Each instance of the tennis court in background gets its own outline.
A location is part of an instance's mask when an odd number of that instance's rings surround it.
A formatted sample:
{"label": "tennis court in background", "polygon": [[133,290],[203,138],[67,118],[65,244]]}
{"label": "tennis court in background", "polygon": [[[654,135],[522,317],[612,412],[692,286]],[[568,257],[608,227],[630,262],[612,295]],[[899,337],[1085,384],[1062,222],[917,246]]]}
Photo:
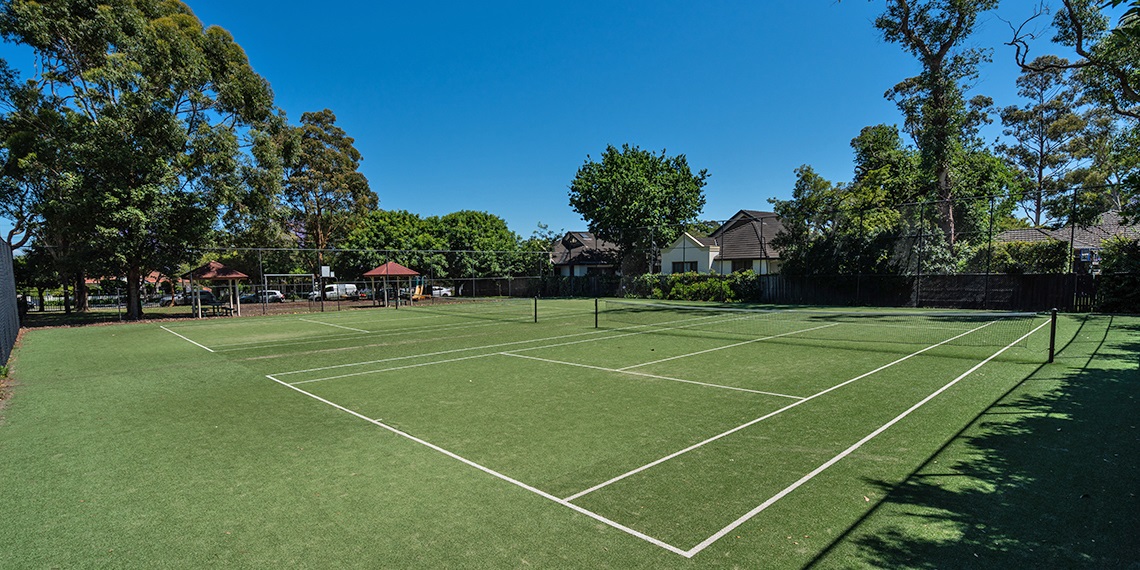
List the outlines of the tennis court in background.
{"label": "tennis court in background", "polygon": [[1047,360],[1049,318],[1041,315],[900,310],[894,311],[757,310],[616,301],[518,299],[300,315],[187,322],[161,327],[214,358],[239,363],[258,381],[275,382],[335,414],[350,414],[375,428],[379,437],[399,436],[392,445],[425,445],[503,481],[504,489],[521,488],[626,533],[688,558],[749,525],[779,526],[782,508],[834,510],[844,484],[855,489],[885,468],[895,470],[928,455],[978,413]]}

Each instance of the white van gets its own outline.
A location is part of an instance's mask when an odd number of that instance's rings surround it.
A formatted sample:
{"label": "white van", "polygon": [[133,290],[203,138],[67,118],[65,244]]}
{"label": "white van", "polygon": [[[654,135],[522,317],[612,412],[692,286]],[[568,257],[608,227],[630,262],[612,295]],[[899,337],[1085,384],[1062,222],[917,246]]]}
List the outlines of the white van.
{"label": "white van", "polygon": [[[354,300],[358,298],[358,293],[356,285],[350,283],[348,284],[329,284],[324,287],[324,296],[325,300]],[[313,291],[309,296],[310,300],[320,300],[321,294],[317,291]]]}

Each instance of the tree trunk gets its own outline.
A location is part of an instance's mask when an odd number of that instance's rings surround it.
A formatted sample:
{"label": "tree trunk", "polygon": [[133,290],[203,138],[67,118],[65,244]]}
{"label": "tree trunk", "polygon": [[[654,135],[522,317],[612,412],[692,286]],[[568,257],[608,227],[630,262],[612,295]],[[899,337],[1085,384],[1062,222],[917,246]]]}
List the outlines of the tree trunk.
{"label": "tree trunk", "polygon": [[75,296],[75,306],[76,312],[83,313],[89,311],[88,292],[85,276],[85,272],[79,270],[75,276],[75,282],[74,286]]}
{"label": "tree trunk", "polygon": [[45,312],[45,288],[37,287],[36,289],[37,293],[38,303],[38,312]]}
{"label": "tree trunk", "polygon": [[71,314],[71,301],[69,293],[69,289],[68,284],[66,280],[62,283],[62,287],[64,310],[65,314]]}
{"label": "tree trunk", "polygon": [[126,319],[132,321],[136,321],[141,319],[143,315],[140,295],[141,277],[141,271],[137,268],[132,267],[128,269],[126,286],[127,290],[127,296]]}

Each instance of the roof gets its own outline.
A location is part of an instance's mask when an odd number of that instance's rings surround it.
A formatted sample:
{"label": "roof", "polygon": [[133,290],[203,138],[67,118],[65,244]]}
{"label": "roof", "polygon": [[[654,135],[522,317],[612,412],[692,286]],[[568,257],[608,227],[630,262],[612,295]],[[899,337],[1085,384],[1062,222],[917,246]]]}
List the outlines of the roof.
{"label": "roof", "polygon": [[553,265],[609,265],[614,263],[614,255],[618,250],[617,244],[596,238],[591,232],[569,232],[554,244],[551,253]]}
{"label": "roof", "polygon": [[249,279],[248,275],[227,267],[223,264],[217,261],[211,261],[206,264],[181,276],[184,278],[189,278],[195,280],[212,280],[216,281],[227,280],[238,280]]}
{"label": "roof", "polygon": [[1109,212],[1101,215],[1101,223],[1085,227],[1079,226],[1067,226],[1056,229],[1037,228],[1008,230],[996,236],[995,240],[999,242],[1010,242],[1015,241],[1034,242],[1052,240],[1057,240],[1067,242],[1072,241],[1074,249],[1099,249],[1104,241],[1113,237],[1120,236],[1135,238],[1140,238],[1140,226],[1125,226],[1117,212]]}
{"label": "roof", "polygon": [[722,248],[718,259],[779,259],[779,252],[771,245],[771,241],[779,232],[783,231],[783,226],[776,214],[772,212],[751,210],[741,210],[710,235]]}
{"label": "roof", "polygon": [[419,273],[395,262],[390,261],[363,274],[364,277],[399,276],[418,276]]}

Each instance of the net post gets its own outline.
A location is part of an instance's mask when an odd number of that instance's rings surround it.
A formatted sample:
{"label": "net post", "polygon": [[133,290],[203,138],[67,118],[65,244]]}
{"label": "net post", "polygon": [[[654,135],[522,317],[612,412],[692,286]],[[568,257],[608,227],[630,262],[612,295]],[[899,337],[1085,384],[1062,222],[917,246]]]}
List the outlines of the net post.
{"label": "net post", "polygon": [[1051,309],[1050,320],[1049,346],[1048,353],[1048,363],[1053,363],[1055,355],[1056,326],[1057,320],[1057,308]]}
{"label": "net post", "polygon": [[598,327],[598,307],[599,303],[597,298],[595,298],[594,303],[594,315],[595,319],[594,328],[597,329]]}
{"label": "net post", "polygon": [[538,321],[538,298],[536,295],[534,298],[534,322],[537,323]]}

